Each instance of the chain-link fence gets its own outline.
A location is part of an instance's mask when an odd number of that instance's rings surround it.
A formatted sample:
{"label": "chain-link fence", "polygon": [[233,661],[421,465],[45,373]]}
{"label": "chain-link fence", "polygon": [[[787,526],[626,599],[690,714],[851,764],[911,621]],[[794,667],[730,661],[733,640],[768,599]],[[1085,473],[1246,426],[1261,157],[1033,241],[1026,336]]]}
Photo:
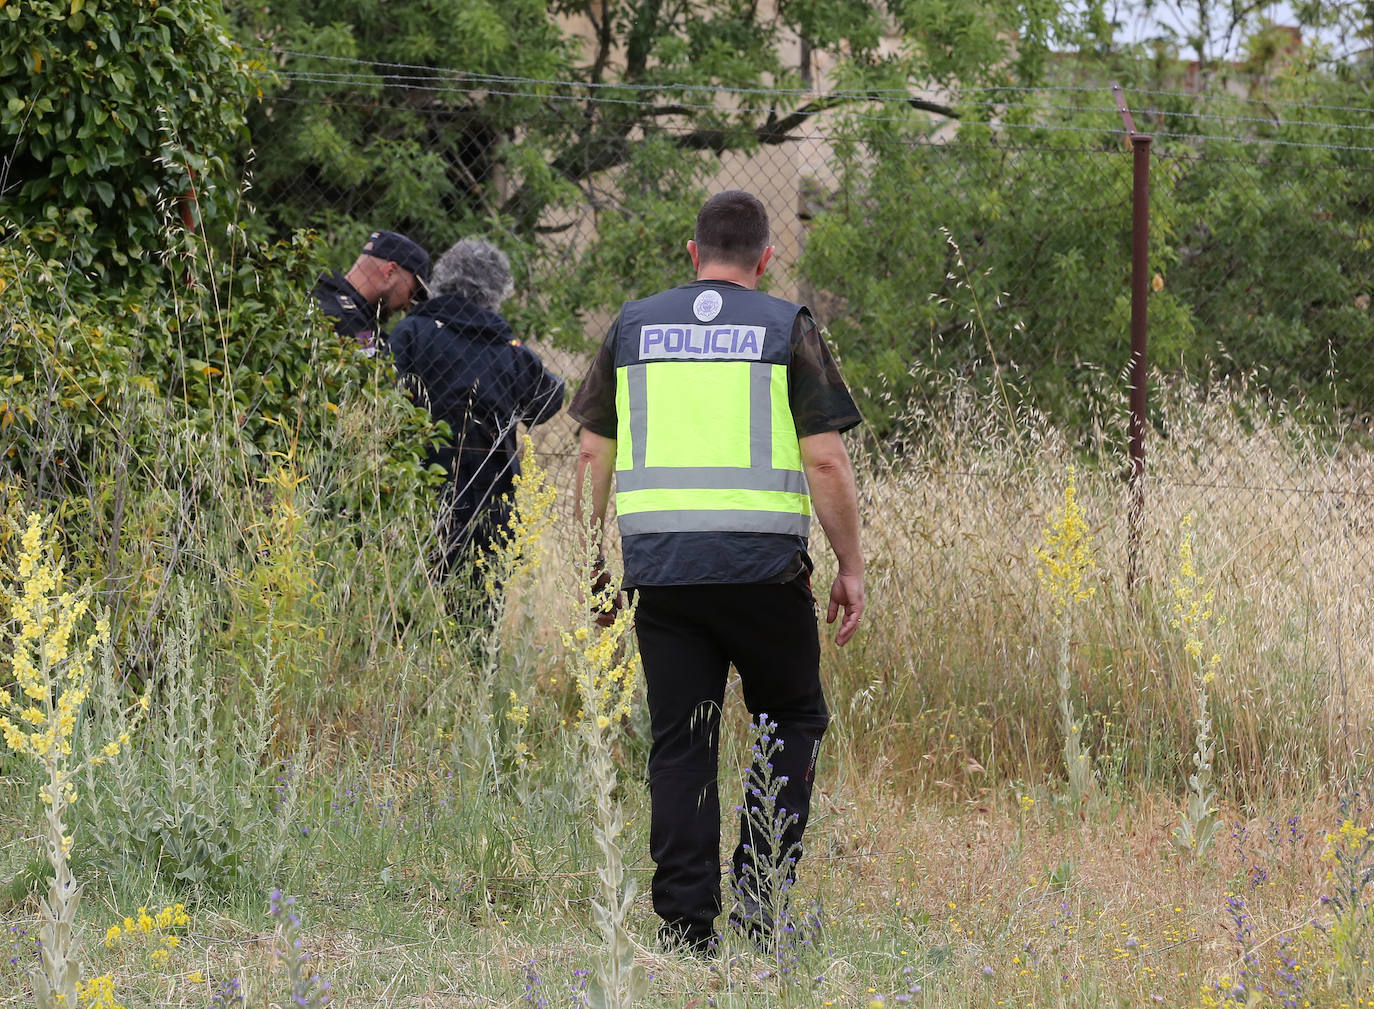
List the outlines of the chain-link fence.
{"label": "chain-link fence", "polygon": [[[516,295],[505,307],[517,335],[575,387],[619,302],[691,278],[684,245],[703,192],[748,188],[769,207],[777,249],[769,289],[811,305],[827,330],[867,419],[877,457],[978,475],[977,462],[946,435],[959,424],[1052,432],[1065,456],[1094,456],[1113,515],[1101,520],[1109,551],[1126,551],[1126,437],[1130,367],[1132,160],[1108,85],[926,96],[856,94],[821,108],[806,94],[681,89],[673,98],[552,82],[466,79],[460,74],[279,55],[275,89],[254,114],[254,199],[266,228],[317,227],[346,266],[370,228],[405,231],[438,257],[457,238],[480,232],[511,254]],[[1151,389],[1142,542],[1161,559],[1181,513],[1199,511],[1230,530],[1226,548],[1260,557],[1245,577],[1289,580],[1318,566],[1356,590],[1374,576],[1368,436],[1374,409],[1374,130],[1365,109],[1214,94],[1126,90],[1138,131],[1154,134],[1150,196],[1149,359],[1157,384]],[[561,482],[571,482],[576,425],[564,412],[535,431]],[[1042,512],[1014,516],[1031,540]]]}

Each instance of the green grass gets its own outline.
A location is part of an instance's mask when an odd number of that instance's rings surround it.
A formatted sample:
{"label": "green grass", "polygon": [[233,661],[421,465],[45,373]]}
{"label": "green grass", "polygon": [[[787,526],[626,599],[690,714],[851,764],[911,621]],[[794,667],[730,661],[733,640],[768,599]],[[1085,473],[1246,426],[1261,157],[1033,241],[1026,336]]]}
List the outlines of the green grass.
{"label": "green grass", "polygon": [[[913,422],[900,459],[857,443],[869,570],[865,625],[849,648],[822,648],[831,713],[800,889],[824,923],[823,942],[769,960],[730,945],[715,968],[657,951],[648,897],[647,723],[640,703],[614,736],[615,797],[625,810],[624,866],[639,887],[626,924],[651,983],[645,1006],[1198,1006],[1230,997],[1210,987],[1245,964],[1229,901],[1240,896],[1267,982],[1282,941],[1302,966],[1303,1000],[1332,1008],[1356,1001],[1328,932],[1326,838],[1346,817],[1337,803],[1367,777],[1367,742],[1374,720],[1369,576],[1374,540],[1359,495],[1368,459],[1282,417],[1241,425],[1224,391],[1161,396],[1160,437],[1152,441],[1137,587],[1126,588],[1127,506],[1117,432],[1071,433],[976,402],[952,381],[945,412]],[[118,724],[111,701],[151,688],[154,708],[126,754],[78,782],[72,862],[85,890],[76,924],[89,975],[111,973],[124,1006],[206,1006],[223,980],[241,980],[251,1007],[290,1001],[277,924],[266,911],[274,887],[299,897],[302,945],[342,1006],[565,1006],[606,952],[591,909],[602,861],[575,724],[580,703],[559,630],[569,622],[571,428],[540,431],[542,457],[561,493],[539,567],[509,584],[498,649],[487,652],[458,618],[454,590],[425,577],[428,499],[359,491],[379,476],[376,442],[396,433],[359,388],[327,440],[277,456],[241,458],[222,416],[212,438],[167,425],[155,464],[119,485],[120,456],[86,459],[85,485],[39,488],[16,466],[3,474],[8,512],[37,506],[60,516],[70,570],[93,581],[118,642],[78,734],[78,756]],[[1198,566],[1216,590],[1220,663],[1211,694],[1222,827],[1205,859],[1187,863],[1171,852],[1196,730],[1190,659],[1167,621],[1181,518],[1193,512]],[[1032,554],[1072,461],[1098,552],[1097,592],[1076,612],[1069,687],[1100,788],[1086,804],[1065,803],[1056,672],[1061,648]],[[0,758],[0,894],[12,948],[0,958],[0,1005],[28,1005],[25,977],[43,882],[34,769],[9,753]],[[192,918],[165,966],[131,942],[105,949],[105,928],[137,910],[181,902]],[[727,702],[722,794],[735,795],[747,717],[734,687]],[[831,564],[818,531],[816,590],[823,595]],[[511,692],[531,710],[521,733],[509,717]],[[91,489],[120,485],[119,507]],[[37,419],[62,435],[64,413]],[[1271,986],[1255,1004],[1283,1004]]]}

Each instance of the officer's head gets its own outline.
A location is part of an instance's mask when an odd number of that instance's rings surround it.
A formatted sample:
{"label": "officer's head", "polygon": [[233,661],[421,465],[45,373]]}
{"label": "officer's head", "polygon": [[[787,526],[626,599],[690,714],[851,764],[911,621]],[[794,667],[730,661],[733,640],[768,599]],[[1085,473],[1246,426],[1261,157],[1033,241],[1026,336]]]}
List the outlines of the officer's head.
{"label": "officer's head", "polygon": [[499,248],[484,239],[470,238],[459,240],[441,256],[435,266],[430,285],[433,294],[458,296],[495,312],[512,293],[514,288],[509,260]]}
{"label": "officer's head", "polygon": [[387,231],[375,231],[370,234],[348,278],[369,301],[379,305],[386,314],[405,309],[426,297],[430,270],[430,257],[419,245],[404,235]]}
{"label": "officer's head", "polygon": [[755,279],[761,275],[772,252],[769,242],[769,217],[763,205],[753,194],[740,190],[731,190],[716,194],[706,201],[697,216],[694,239],[687,247],[699,272],[704,268],[720,268],[752,274]]}

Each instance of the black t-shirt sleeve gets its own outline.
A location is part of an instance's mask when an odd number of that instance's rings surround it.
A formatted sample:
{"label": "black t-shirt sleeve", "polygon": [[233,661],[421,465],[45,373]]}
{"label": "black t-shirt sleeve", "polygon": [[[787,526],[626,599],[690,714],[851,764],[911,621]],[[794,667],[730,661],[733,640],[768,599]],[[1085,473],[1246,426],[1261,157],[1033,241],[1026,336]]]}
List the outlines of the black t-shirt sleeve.
{"label": "black t-shirt sleeve", "polygon": [[813,317],[806,311],[801,311],[795,321],[792,336],[791,364],[789,368],[789,398],[795,427],[799,437],[834,431],[843,432],[860,425],[862,418]]}
{"label": "black t-shirt sleeve", "polygon": [[619,319],[614,323],[569,406],[568,413],[581,425],[599,436],[616,440],[618,433],[618,420],[616,410],[616,384],[614,358],[614,351]]}

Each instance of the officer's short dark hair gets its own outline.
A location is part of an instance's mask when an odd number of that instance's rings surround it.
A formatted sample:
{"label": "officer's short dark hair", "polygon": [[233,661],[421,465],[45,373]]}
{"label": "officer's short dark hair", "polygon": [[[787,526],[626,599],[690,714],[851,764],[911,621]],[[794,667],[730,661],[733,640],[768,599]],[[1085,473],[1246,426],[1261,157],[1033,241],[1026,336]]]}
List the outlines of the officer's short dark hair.
{"label": "officer's short dark hair", "polygon": [[700,261],[721,262],[740,267],[754,267],[769,243],[769,217],[763,205],[753,194],[740,190],[730,190],[713,195],[703,206],[697,217],[694,237]]}

